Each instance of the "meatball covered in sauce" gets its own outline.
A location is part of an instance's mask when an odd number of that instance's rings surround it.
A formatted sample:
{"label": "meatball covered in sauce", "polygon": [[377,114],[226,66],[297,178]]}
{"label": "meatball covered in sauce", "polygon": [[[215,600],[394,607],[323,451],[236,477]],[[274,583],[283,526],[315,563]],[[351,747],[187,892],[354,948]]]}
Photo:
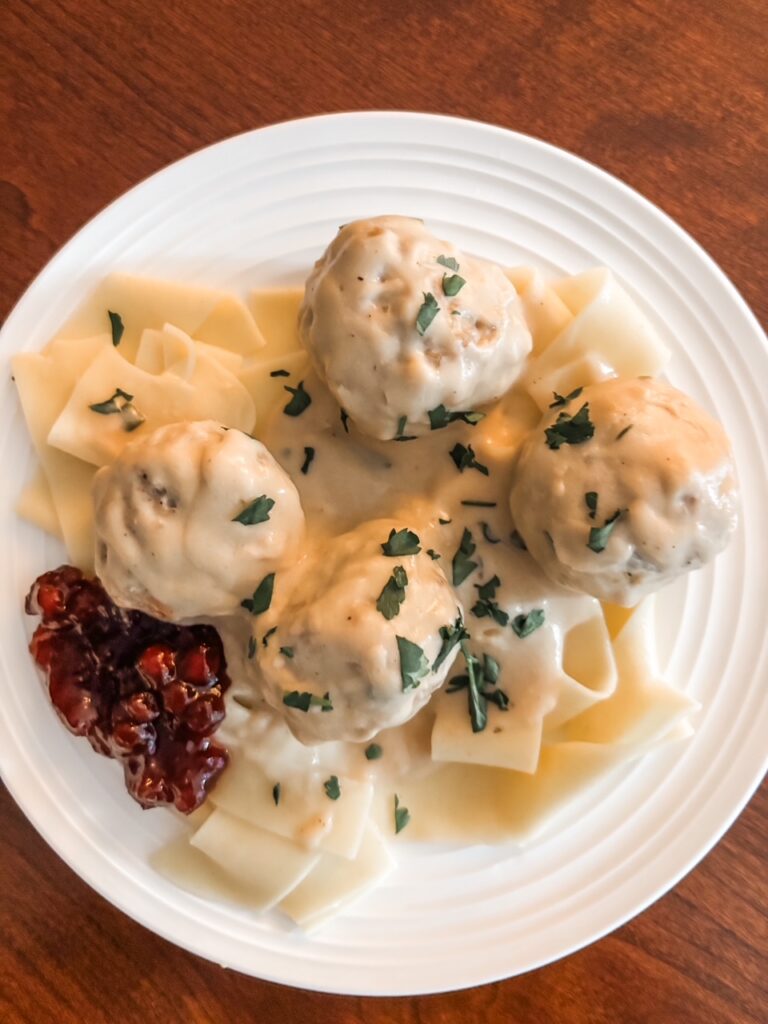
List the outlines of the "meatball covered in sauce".
{"label": "meatball covered in sauce", "polygon": [[532,556],[554,582],[629,607],[681,574],[704,565],[724,548],[736,527],[738,507],[736,476],[730,445],[722,426],[685,394],[659,379],[612,379],[592,385],[573,397],[555,398],[556,406],[528,436],[517,457],[510,500],[512,517]]}
{"label": "meatball covered in sauce", "polygon": [[454,246],[433,236],[419,220],[394,215],[353,222],[342,227],[308,278],[299,318],[300,334],[318,372],[338,402],[361,431],[371,437],[384,440],[423,433],[431,428],[430,411],[466,412],[501,397],[515,381],[532,343],[516,290],[497,265],[460,253]]}
{"label": "meatball covered in sauce", "polygon": [[[441,629],[450,633],[462,611],[441,569],[424,550],[409,554],[421,545],[401,524],[379,519],[329,541],[299,564],[276,576],[271,608],[255,620],[256,647],[264,699],[285,718],[295,737],[308,745],[331,740],[365,741],[383,729],[403,724],[419,711],[445,679],[459,648],[455,642],[445,645]],[[402,553],[386,555],[382,545]]]}
{"label": "meatball covered in sauce", "polygon": [[253,588],[253,580],[296,557],[304,534],[304,516],[297,491],[289,477],[262,444],[243,432],[208,421],[171,424],[127,445],[115,462],[96,473],[93,490],[96,540],[96,570],[111,598],[119,605],[138,609],[160,619],[177,620],[233,613]]}

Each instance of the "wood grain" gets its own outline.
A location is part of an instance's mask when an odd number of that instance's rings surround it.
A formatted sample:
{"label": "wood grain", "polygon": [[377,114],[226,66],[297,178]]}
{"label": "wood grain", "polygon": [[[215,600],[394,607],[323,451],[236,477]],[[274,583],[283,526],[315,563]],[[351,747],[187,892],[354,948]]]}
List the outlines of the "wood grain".
{"label": "wood grain", "polygon": [[[349,109],[416,109],[482,119],[547,139],[612,171],[664,209],[698,240],[731,277],[764,324],[768,319],[768,23],[764,0],[732,0],[726,6],[703,0],[530,0],[444,4],[397,0],[381,3],[219,0],[5,0],[0,7],[2,146],[0,150],[0,315],[4,316],[47,260],[74,231],[124,190],[169,162],[223,137],[286,118]],[[768,799],[765,787],[714,851],[672,893],[618,932],[576,955],[527,976],[463,993],[425,998],[365,1000],[311,994],[255,981],[203,962],[143,930],[88,889],[44,844],[6,794],[0,798],[0,1020],[27,1024],[143,1021],[408,1024],[487,1021],[547,1024],[674,1022],[757,1024],[766,1017]]]}

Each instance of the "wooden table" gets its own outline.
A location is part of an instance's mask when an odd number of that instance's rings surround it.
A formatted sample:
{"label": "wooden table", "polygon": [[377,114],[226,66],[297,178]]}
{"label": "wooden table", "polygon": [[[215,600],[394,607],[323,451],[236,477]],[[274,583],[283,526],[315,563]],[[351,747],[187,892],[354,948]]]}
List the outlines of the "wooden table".
{"label": "wooden table", "polygon": [[[0,249],[3,269],[0,312],[6,313],[51,255],[92,215],[138,180],[196,148],[235,133],[299,115],[354,109],[415,109],[482,119],[541,137],[593,161],[627,181],[679,221],[724,268],[764,323],[768,320],[768,107],[768,18],[764,0],[676,0],[533,0],[456,3],[392,0],[385,3],[219,0],[5,0],[0,7],[0,36],[4,60]],[[764,787],[718,847],[674,891],[616,934],[561,962],[527,976],[463,993],[421,998],[370,1000],[310,994],[252,980],[197,959],[145,931],[88,889],[45,845],[5,793],[0,798],[0,1020],[11,1022],[133,1022],[148,1021],[395,1024],[401,1022],[591,1022],[759,1022],[766,1012],[768,792]]]}

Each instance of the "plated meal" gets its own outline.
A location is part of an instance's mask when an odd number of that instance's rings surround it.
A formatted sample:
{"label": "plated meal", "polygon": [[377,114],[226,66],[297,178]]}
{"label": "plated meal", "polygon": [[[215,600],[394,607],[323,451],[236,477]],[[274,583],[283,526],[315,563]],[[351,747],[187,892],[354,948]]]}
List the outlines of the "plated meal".
{"label": "plated meal", "polygon": [[195,894],[259,911],[275,908],[306,931],[318,928],[391,873],[404,840],[527,844],[553,826],[563,805],[621,765],[690,736],[695,705],[680,679],[661,678],[655,653],[654,594],[674,579],[711,561],[727,545],[738,524],[738,492],[732,452],[723,427],[692,399],[660,378],[669,354],[653,326],[608,268],[557,278],[531,266],[509,268],[461,251],[414,217],[374,216],[342,225],[299,288],[255,289],[245,303],[239,295],[124,274],[109,274],[41,352],[16,355],[12,370],[40,467],[21,495],[18,513],[64,541],[70,562],[31,581],[26,611],[40,618],[30,645],[64,725],[121,765],[129,794],[145,808],[165,806],[186,817],[184,835],[156,852],[154,868]]}

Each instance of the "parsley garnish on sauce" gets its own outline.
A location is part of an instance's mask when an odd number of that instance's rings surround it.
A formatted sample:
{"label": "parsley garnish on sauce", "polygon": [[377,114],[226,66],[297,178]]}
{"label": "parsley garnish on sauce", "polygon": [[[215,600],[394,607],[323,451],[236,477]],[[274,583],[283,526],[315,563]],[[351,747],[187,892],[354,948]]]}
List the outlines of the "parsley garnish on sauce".
{"label": "parsley garnish on sauce", "polygon": [[134,396],[117,387],[115,391],[107,400],[89,405],[89,409],[101,415],[108,415],[117,414],[121,417],[123,428],[126,432],[132,432],[145,422],[145,418],[132,404]]}
{"label": "parsley garnish on sauce", "polygon": [[465,528],[458,548],[452,560],[452,581],[454,586],[458,586],[478,567],[478,563],[471,560],[471,556],[475,553],[476,547],[470,530]]}
{"label": "parsley garnish on sauce", "polygon": [[400,669],[403,693],[419,686],[421,680],[429,671],[429,664],[422,648],[417,644],[401,636],[396,636],[400,662]]}
{"label": "parsley garnish on sauce", "polygon": [[121,317],[119,314],[112,311],[108,311],[108,315],[110,322],[112,343],[114,347],[118,347],[122,338],[124,331],[124,325]]}
{"label": "parsley garnish on sauce", "polygon": [[383,755],[383,751],[381,746],[375,743],[371,743],[366,748],[364,752],[367,760],[379,760]]}
{"label": "parsley garnish on sauce", "polygon": [[484,465],[479,463],[476,459],[475,453],[471,445],[465,446],[458,442],[449,453],[457,468],[461,472],[468,468],[472,468],[478,470],[482,475],[489,476],[489,469]]}
{"label": "parsley garnish on sauce", "polygon": [[405,569],[401,566],[396,566],[391,577],[390,577],[382,590],[376,603],[376,607],[386,620],[391,620],[399,614],[401,604],[405,601],[405,592],[408,581]]}
{"label": "parsley garnish on sauce", "polygon": [[435,671],[440,667],[454,648],[464,640],[471,637],[465,627],[461,614],[459,614],[453,625],[440,627],[439,634],[442,640],[441,647],[435,660],[432,666],[432,670]]}
{"label": "parsley garnish on sauce", "polygon": [[241,605],[254,616],[267,611],[270,606],[273,592],[275,573],[269,573],[260,583],[253,593],[252,597],[242,601]]}
{"label": "parsley garnish on sauce", "polygon": [[394,440],[399,441],[407,441],[415,439],[415,435],[405,435],[404,432],[407,422],[407,415],[402,415],[398,420]]}
{"label": "parsley garnish on sauce", "polygon": [[313,706],[321,707],[321,711],[330,711],[334,708],[328,693],[322,697],[318,697],[310,692],[291,691],[283,694],[283,705],[306,712]]}
{"label": "parsley garnish on sauce", "polygon": [[286,391],[291,394],[291,398],[282,411],[287,415],[294,417],[301,415],[308,407],[312,401],[311,397],[304,388],[302,380],[295,389],[287,384],[283,386]]}
{"label": "parsley garnish on sauce", "polygon": [[452,297],[456,295],[466,283],[465,279],[457,274],[448,275],[444,274],[442,278],[442,287],[444,295],[448,297]]}
{"label": "parsley garnish on sauce", "polygon": [[452,422],[461,421],[473,426],[480,422],[485,416],[485,413],[470,411],[449,411],[442,403],[433,409],[428,411],[428,415],[430,422],[430,428],[433,430],[445,428]]}
{"label": "parsley garnish on sauce", "polygon": [[281,792],[281,784],[278,782],[273,786],[272,791],[272,795],[275,806],[278,806],[280,802]]}
{"label": "parsley garnish on sauce", "polygon": [[629,432],[632,428],[634,424],[629,424],[620,431],[614,440],[618,441]]}
{"label": "parsley garnish on sauce", "polygon": [[255,525],[269,520],[271,509],[275,506],[275,501],[264,494],[251,502],[236,516],[231,521],[247,526]]}
{"label": "parsley garnish on sauce", "polygon": [[315,456],[315,448],[310,446],[304,446],[304,455],[305,455],[303,463],[300,469],[300,472],[305,475],[308,473],[311,464]]}
{"label": "parsley garnish on sauce", "polygon": [[509,615],[499,607],[495,599],[496,592],[501,582],[499,576],[495,575],[485,583],[475,586],[478,591],[478,599],[471,610],[473,615],[479,618],[490,617],[502,627],[506,626],[509,620]]}
{"label": "parsley garnish on sauce", "polygon": [[349,417],[344,409],[340,409],[340,419],[345,432],[348,434],[349,432],[349,428],[348,423]]}
{"label": "parsley garnish on sauce", "polygon": [[578,387],[565,396],[560,395],[556,392],[553,391],[554,402],[550,403],[549,408],[558,408],[566,405],[571,401],[580,396],[583,390],[583,387]]}
{"label": "parsley garnish on sauce", "polygon": [[256,653],[256,641],[255,637],[251,636],[248,641],[247,650],[247,656],[249,660],[253,659]]}
{"label": "parsley garnish on sauce", "polygon": [[611,517],[607,519],[602,527],[592,527],[590,530],[587,545],[593,552],[600,553],[605,550],[609,539],[617,523],[622,515],[622,510],[617,510]]}
{"label": "parsley garnish on sauce", "polygon": [[430,548],[426,552],[429,557],[433,560],[437,560],[441,558],[441,555],[434,550]]}
{"label": "parsley garnish on sauce", "polygon": [[408,555],[417,555],[421,550],[419,537],[412,531],[406,528],[399,530],[393,528],[390,533],[388,540],[381,545],[384,555],[391,557],[396,557]]}
{"label": "parsley garnish on sauce", "polygon": [[534,609],[526,614],[520,613],[512,619],[511,627],[517,636],[522,639],[526,638],[543,625],[545,618],[545,613],[543,609]]}
{"label": "parsley garnish on sauce", "polygon": [[410,820],[410,813],[407,808],[400,806],[399,798],[395,794],[394,801],[394,816],[395,832],[396,834],[400,832],[406,827]]}
{"label": "parsley garnish on sauce", "polygon": [[[500,672],[500,667],[497,661],[489,655],[484,655],[482,665],[478,658],[470,652],[466,644],[462,641],[461,648],[467,667],[466,674],[455,677],[451,680],[446,690],[447,694],[467,689],[468,709],[473,733],[482,732],[487,724],[487,705],[489,701],[497,705],[502,712],[509,708],[509,698],[504,692],[495,688]],[[485,687],[495,687],[489,690]]]}
{"label": "parsley garnish on sauce", "polygon": [[279,650],[281,654],[290,659],[294,658],[294,648],[287,646],[280,646]]}
{"label": "parsley garnish on sauce", "polygon": [[273,626],[265,633],[262,639],[262,645],[267,648],[269,639],[277,630],[278,626]]}
{"label": "parsley garnish on sauce", "polygon": [[440,265],[443,266],[452,271],[456,272],[461,268],[454,257],[447,257],[444,255],[440,255],[436,258],[436,262]]}
{"label": "parsley garnish on sauce", "polygon": [[270,377],[274,378],[283,377],[290,377],[290,372],[285,369],[277,369],[270,372]]}
{"label": "parsley garnish on sauce", "polygon": [[418,312],[416,320],[416,328],[419,335],[423,336],[439,311],[440,307],[432,293],[428,292],[423,294],[424,300]]}
{"label": "parsley garnish on sauce", "polygon": [[598,493],[593,491],[585,493],[584,498],[586,506],[588,510],[589,518],[594,519],[595,518],[598,502]]}
{"label": "parsley garnish on sauce", "polygon": [[483,536],[486,541],[491,544],[496,544],[500,543],[500,538],[495,537],[492,533],[489,524],[486,522],[481,522],[480,525]]}
{"label": "parsley garnish on sauce", "polygon": [[552,449],[557,450],[564,444],[580,444],[590,439],[594,434],[594,425],[589,418],[589,404],[585,403],[573,416],[565,412],[560,413],[555,424],[545,429],[545,434],[548,446]]}
{"label": "parsley garnish on sauce", "polygon": [[340,798],[341,792],[339,781],[337,775],[332,775],[329,779],[324,782],[324,790],[329,799],[334,800],[334,801]]}
{"label": "parsley garnish on sauce", "polygon": [[497,502],[493,501],[475,500],[462,500],[461,503],[464,506],[471,507],[492,508],[497,506]]}

